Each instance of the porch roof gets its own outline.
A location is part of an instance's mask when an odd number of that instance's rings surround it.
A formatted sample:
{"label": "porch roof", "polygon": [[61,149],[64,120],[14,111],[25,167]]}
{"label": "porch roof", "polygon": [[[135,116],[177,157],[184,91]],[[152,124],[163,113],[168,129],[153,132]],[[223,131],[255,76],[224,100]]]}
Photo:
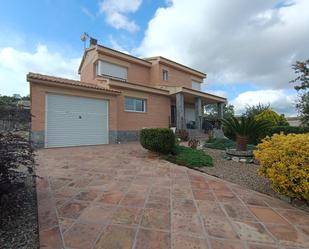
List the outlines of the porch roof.
{"label": "porch roof", "polygon": [[173,100],[174,98],[175,100],[177,92],[178,93],[183,93],[184,97],[184,101],[187,103],[195,103],[195,99],[196,97],[200,97],[203,105],[207,104],[222,103],[226,103],[227,101],[227,99],[223,97],[200,91],[185,87],[178,87],[162,86],[163,89],[168,89]]}

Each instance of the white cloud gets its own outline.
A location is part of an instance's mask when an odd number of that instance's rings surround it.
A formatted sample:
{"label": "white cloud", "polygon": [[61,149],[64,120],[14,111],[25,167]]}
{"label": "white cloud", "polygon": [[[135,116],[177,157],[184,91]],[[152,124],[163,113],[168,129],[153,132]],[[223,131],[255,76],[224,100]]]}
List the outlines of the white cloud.
{"label": "white cloud", "polygon": [[239,0],[232,1],[220,0],[171,0],[168,6],[157,10],[154,17],[149,23],[142,42],[134,52],[139,55],[146,56],[162,55],[203,71],[208,74],[207,82],[211,84],[220,84],[249,83],[254,84],[263,88],[282,89],[291,87],[288,81],[294,77],[291,65],[296,59],[304,59],[309,53],[309,31],[308,27],[309,19],[308,11],[309,7],[309,0],[282,1],[274,0],[261,0],[257,1]]}
{"label": "white cloud", "polygon": [[12,47],[0,47],[0,83],[1,95],[10,95],[16,93],[23,95],[29,94],[29,86],[26,80],[26,74],[31,71],[31,72],[40,73],[62,77],[77,79],[79,78],[77,72],[80,61],[81,58],[66,58],[61,54],[56,52],[52,52],[48,50],[47,46],[43,45],[38,45],[36,49],[33,53],[16,49]]}
{"label": "white cloud", "polygon": [[116,29],[124,29],[130,32],[134,32],[138,30],[139,30],[139,26],[133,21],[129,19],[126,15],[127,14],[136,12],[139,8],[142,2],[142,0],[105,0],[100,3],[100,12],[105,14],[106,18],[106,22]]}
{"label": "white cloud", "polygon": [[277,90],[273,90],[264,90],[250,91],[244,92],[240,94],[233,100],[231,102],[235,107],[235,111],[238,115],[244,112],[247,105],[256,105],[260,103],[265,105],[269,105],[276,111],[281,114],[285,114],[287,116],[296,116],[297,112],[295,109],[296,93],[291,93],[290,91],[281,89],[281,90],[275,89]]}

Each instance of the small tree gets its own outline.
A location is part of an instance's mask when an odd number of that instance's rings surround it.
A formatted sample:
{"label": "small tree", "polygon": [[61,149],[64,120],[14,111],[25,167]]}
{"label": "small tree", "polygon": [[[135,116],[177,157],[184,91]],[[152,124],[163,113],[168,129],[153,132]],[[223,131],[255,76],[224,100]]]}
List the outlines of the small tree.
{"label": "small tree", "polygon": [[272,126],[289,126],[289,124],[284,115],[280,115],[274,111],[270,109],[268,109],[255,116],[255,119],[258,120],[265,120],[269,121]]}
{"label": "small tree", "polygon": [[[218,118],[218,108],[217,104],[210,104],[205,106],[205,113],[204,117],[209,120],[217,120]],[[234,106],[230,104],[226,104],[228,105],[224,105],[223,112],[223,118],[229,118],[233,116],[234,116],[235,112],[234,110]]]}
{"label": "small tree", "polygon": [[302,125],[307,126],[309,126],[309,90],[308,92],[309,86],[309,59],[305,61],[297,61],[292,67],[297,75],[297,77],[293,80],[289,82],[294,83],[298,84],[297,85],[293,87],[298,91],[299,96],[298,97],[298,103],[296,104],[296,108],[297,108],[300,114]]}
{"label": "small tree", "polygon": [[266,105],[259,103],[260,104],[249,106],[251,105],[247,105],[245,111],[242,115],[248,117],[256,117],[254,116],[258,115],[264,111],[270,109],[270,104]]}
{"label": "small tree", "polygon": [[236,150],[240,151],[244,151],[247,150],[247,145],[250,139],[254,137],[262,131],[266,129],[270,126],[269,122],[265,120],[256,120],[252,117],[245,117],[243,116],[239,119],[232,117],[227,119],[223,119],[222,121],[226,129],[233,133],[235,135],[236,143]]}

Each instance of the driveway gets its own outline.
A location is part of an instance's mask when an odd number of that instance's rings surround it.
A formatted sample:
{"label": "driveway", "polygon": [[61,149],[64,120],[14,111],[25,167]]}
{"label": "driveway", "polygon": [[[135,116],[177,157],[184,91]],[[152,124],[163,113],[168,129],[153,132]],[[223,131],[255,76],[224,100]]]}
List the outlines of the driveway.
{"label": "driveway", "polygon": [[43,177],[37,180],[38,201],[41,248],[108,249],[123,249],[127,248],[142,249],[222,249],[226,248],[235,249],[309,248],[309,218],[308,214],[278,200],[193,170],[166,162],[142,149],[136,142],[122,145],[109,145],[38,150],[37,155],[37,174]]}

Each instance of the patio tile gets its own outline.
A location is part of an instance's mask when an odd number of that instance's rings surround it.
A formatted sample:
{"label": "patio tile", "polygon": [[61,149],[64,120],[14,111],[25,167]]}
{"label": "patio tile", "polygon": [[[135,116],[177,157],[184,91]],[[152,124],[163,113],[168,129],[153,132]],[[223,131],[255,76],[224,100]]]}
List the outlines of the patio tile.
{"label": "patio tile", "polygon": [[119,224],[134,226],[136,226],[138,225],[142,215],[142,209],[137,208],[123,207],[118,207],[116,211],[114,213],[112,217],[112,223]]}
{"label": "patio tile", "polygon": [[241,205],[231,204],[227,204],[227,203],[223,205],[225,210],[230,218],[240,221],[256,221],[256,219],[249,211],[245,206]]}
{"label": "patio tile", "polygon": [[260,223],[246,222],[233,222],[234,226],[236,229],[237,234],[238,234],[240,239],[245,240],[259,242],[274,242],[274,240],[271,236]]}
{"label": "patio tile", "polygon": [[214,201],[215,199],[214,195],[210,192],[209,191],[197,190],[191,190],[193,191],[193,195],[195,200],[203,200]]}
{"label": "patio tile", "polygon": [[210,244],[211,242],[212,249],[245,249],[245,248],[241,242],[231,241],[222,240],[214,239],[210,239]]}
{"label": "patio tile", "polygon": [[56,249],[63,248],[63,243],[61,237],[60,231],[58,226],[56,226],[52,228],[47,230],[41,231],[41,229],[39,233],[40,239],[40,248],[52,249]]}
{"label": "patio tile", "polygon": [[295,224],[300,225],[309,226],[309,215],[303,211],[297,210],[285,210],[277,209],[276,211],[285,218],[292,224],[297,225]]}
{"label": "patio tile", "polygon": [[286,220],[285,220],[279,215],[271,209],[270,208],[262,207],[249,207],[249,208],[259,220],[265,223],[273,223],[284,224],[288,224]]}
{"label": "patio tile", "polygon": [[155,186],[151,189],[150,194],[150,196],[153,196],[168,197],[169,199],[170,195],[170,188],[163,187],[159,187]]}
{"label": "patio tile", "polygon": [[103,232],[103,233],[96,243],[94,247],[94,249],[131,249],[133,245],[136,229],[133,228],[123,227],[116,225],[109,225]]}
{"label": "patio tile", "polygon": [[103,228],[103,225],[91,224],[75,223],[64,235],[64,241],[66,246],[71,248],[82,249],[92,249],[95,240]]}
{"label": "patio tile", "polygon": [[207,217],[218,217],[225,218],[226,216],[225,214],[218,203],[213,201],[206,201],[202,200],[204,201],[197,201],[197,205],[200,212],[202,216]]}
{"label": "patio tile", "polygon": [[215,191],[215,196],[216,196],[219,202],[235,203],[238,204],[240,203],[240,201],[236,196],[235,194],[229,191],[227,192],[221,191],[217,191],[216,193]]}
{"label": "patio tile", "polygon": [[192,189],[208,190],[209,188],[208,184],[206,183],[205,179],[197,181],[192,181],[190,182]]}
{"label": "patio tile", "polygon": [[206,183],[208,183],[209,188],[214,190],[217,191],[224,191],[229,192],[230,190],[225,183],[224,183],[220,181],[214,180],[210,180]]}
{"label": "patio tile", "polygon": [[148,230],[143,229],[139,229],[138,232],[136,239],[135,249],[167,249],[171,248],[170,235],[169,233],[160,231]]}
{"label": "patio tile", "polygon": [[83,191],[78,194],[75,198],[76,200],[89,201],[93,201],[98,198],[101,194],[100,192],[93,190],[85,190],[87,191]]}
{"label": "patio tile", "polygon": [[208,234],[211,236],[213,236],[219,238],[231,239],[235,239],[239,238],[239,237],[234,230],[231,224],[228,220],[229,219],[222,218],[215,216],[211,216],[211,215],[207,217],[203,217],[204,226],[207,233]]}
{"label": "patio tile", "polygon": [[64,233],[69,229],[76,220],[72,219],[64,218],[59,218],[59,223],[61,232]]}
{"label": "patio tile", "polygon": [[143,215],[141,223],[141,226],[147,228],[159,229],[166,230],[170,230],[170,213],[166,211],[162,210],[154,209],[145,209]]}
{"label": "patio tile", "polygon": [[108,191],[103,192],[102,197],[98,199],[98,203],[99,202],[107,204],[118,204],[123,197],[124,197],[124,193],[122,191],[114,190],[115,191],[112,190]]}
{"label": "patio tile", "polygon": [[68,249],[86,248],[135,249],[159,248],[188,249],[225,249],[300,249],[309,248],[309,217],[307,213],[296,209],[287,203],[228,182],[207,175],[188,168],[175,165],[152,156],[135,142],[130,144],[39,150],[37,153],[40,166],[37,171],[45,178],[37,182],[37,191],[41,248],[64,248],[60,230]]}
{"label": "patio tile", "polygon": [[172,201],[173,210],[176,211],[180,212],[197,213],[197,210],[193,200],[187,199],[177,199]]}
{"label": "patio tile", "polygon": [[261,197],[250,194],[251,195],[238,195],[238,196],[244,203],[248,205],[259,206],[266,207],[267,205],[263,198]]}
{"label": "patio tile", "polygon": [[126,194],[122,200],[121,199],[120,205],[126,206],[139,207],[143,207],[145,203],[146,199],[146,196],[143,194],[131,193],[133,194],[127,193],[129,194]]}
{"label": "patio tile", "polygon": [[172,231],[173,233],[194,234],[197,236],[203,237],[203,228],[200,219],[199,215],[196,213],[186,213],[174,211],[172,215]]}
{"label": "patio tile", "polygon": [[40,228],[42,230],[49,229],[57,225],[58,223],[57,218],[56,211],[55,207],[51,205],[52,201],[52,199],[50,198],[46,198],[48,199],[40,200],[40,204],[38,207],[38,216]]}
{"label": "patio tile", "polygon": [[248,243],[248,248],[251,249],[278,249],[278,247],[276,245],[264,244]]}
{"label": "patio tile", "polygon": [[112,216],[116,209],[116,206],[107,205],[99,204],[91,204],[80,216],[79,218],[81,221],[93,223],[102,224],[106,223],[111,220]]}
{"label": "patio tile", "polygon": [[267,229],[280,241],[280,243],[287,245],[296,246],[302,245],[308,247],[309,247],[309,241],[306,237],[301,231],[297,231],[293,226],[289,225],[272,225],[268,224],[270,225],[266,225]]}
{"label": "patio tile", "polygon": [[170,210],[170,199],[169,197],[153,196],[149,196],[149,197],[146,203],[146,208],[151,208],[160,209],[168,211]]}
{"label": "patio tile", "polygon": [[71,187],[63,187],[59,189],[57,189],[54,193],[54,197],[57,198],[70,198],[76,195],[80,190],[79,188]]}
{"label": "patio tile", "polygon": [[207,242],[205,239],[198,238],[185,235],[181,234],[176,234],[172,236],[172,248],[179,249],[208,249]]}
{"label": "patio tile", "polygon": [[72,201],[66,204],[58,210],[58,213],[60,217],[68,218],[77,219],[83,211],[88,205],[90,203],[78,201]]}

